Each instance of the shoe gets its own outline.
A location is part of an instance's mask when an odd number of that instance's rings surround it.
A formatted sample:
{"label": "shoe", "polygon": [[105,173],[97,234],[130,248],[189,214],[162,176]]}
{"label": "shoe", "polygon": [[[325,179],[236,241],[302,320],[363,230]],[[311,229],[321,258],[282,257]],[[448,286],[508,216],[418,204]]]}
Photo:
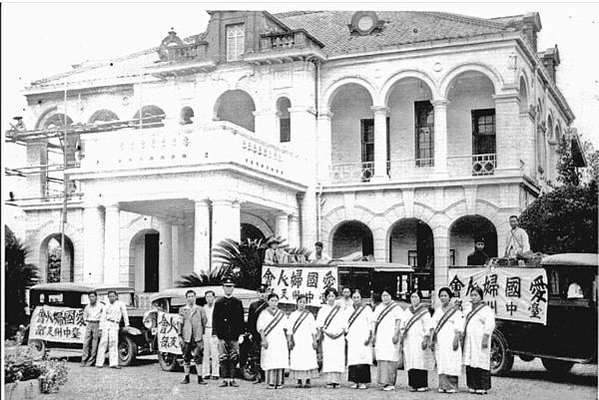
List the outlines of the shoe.
{"label": "shoe", "polygon": [[483,395],[489,394],[488,393],[488,391],[486,390],[479,390],[475,392],[478,394]]}
{"label": "shoe", "polygon": [[275,389],[283,389],[284,387],[284,385],[278,385],[280,386],[275,386]]}
{"label": "shoe", "polygon": [[415,392],[418,390],[415,388],[410,387],[409,390],[411,392]]}
{"label": "shoe", "polygon": [[297,383],[295,387],[298,388],[302,388],[303,386],[301,382],[300,382],[298,383]]}
{"label": "shoe", "polygon": [[88,362],[90,363],[86,363],[85,366],[86,367],[90,367],[94,366],[95,363],[93,362]]}
{"label": "shoe", "polygon": [[367,385],[365,384],[360,384],[358,387],[358,389],[367,389]]}
{"label": "shoe", "polygon": [[188,375],[184,375],[186,376],[183,378],[184,379],[179,382],[182,384],[188,384],[190,382],[189,377]]}
{"label": "shoe", "polygon": [[478,391],[474,389],[470,388],[469,387],[469,392],[470,394],[474,394],[478,393]]}
{"label": "shoe", "polygon": [[439,387],[438,392],[441,393],[446,393],[446,390],[444,389],[440,389]]}
{"label": "shoe", "polygon": [[426,387],[422,387],[420,388],[419,388],[415,391],[420,392],[427,392],[429,389]]}
{"label": "shoe", "polygon": [[309,389],[310,387],[311,389],[311,384],[309,383],[305,383],[303,386],[303,388]]}
{"label": "shoe", "polygon": [[80,367],[85,367],[86,365],[86,363],[82,361],[80,364]]}
{"label": "shoe", "polygon": [[197,380],[199,385],[207,385],[207,382],[204,381],[201,376],[198,376]]}
{"label": "shoe", "polygon": [[212,376],[211,379],[213,380],[217,380],[220,378],[217,376]]}
{"label": "shoe", "polygon": [[235,380],[233,380],[229,382],[229,386],[234,387],[239,387],[238,382],[237,384]]}
{"label": "shoe", "polygon": [[458,392],[454,389],[449,389],[451,390],[447,390],[446,393],[453,394],[457,393]]}
{"label": "shoe", "polygon": [[121,367],[117,365],[118,366],[110,366],[110,368],[115,369],[122,369],[122,367]]}
{"label": "shoe", "polygon": [[334,388],[334,385],[330,383],[327,383],[325,387],[328,389],[330,389]]}
{"label": "shoe", "polygon": [[384,391],[391,391],[395,390],[395,386],[389,385],[384,387],[381,389]]}
{"label": "shoe", "polygon": [[351,385],[350,388],[353,389],[358,389],[358,384],[355,383]]}
{"label": "shoe", "polygon": [[211,378],[211,376],[209,375],[204,375],[203,378],[205,380],[210,380]]}
{"label": "shoe", "polygon": [[227,381],[223,380],[219,386],[220,387],[225,387],[229,386],[229,383]]}
{"label": "shoe", "polygon": [[267,389],[276,389],[276,386],[274,385],[269,385],[268,384]]}
{"label": "shoe", "polygon": [[96,365],[96,368],[102,368],[104,367],[100,365]]}

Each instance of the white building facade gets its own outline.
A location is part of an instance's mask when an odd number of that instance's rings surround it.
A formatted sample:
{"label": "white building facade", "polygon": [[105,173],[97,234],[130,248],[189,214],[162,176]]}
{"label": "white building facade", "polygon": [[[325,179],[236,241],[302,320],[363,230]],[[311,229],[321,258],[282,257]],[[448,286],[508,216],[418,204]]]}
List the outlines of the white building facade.
{"label": "white building facade", "polygon": [[[446,283],[448,265],[464,265],[477,237],[484,236],[490,256],[502,255],[509,215],[518,215],[543,191],[555,184],[557,143],[567,136],[574,115],[554,82],[559,58],[557,47],[539,54],[535,44],[541,25],[538,13],[489,20],[434,12],[294,12],[278,14],[250,11],[213,11],[205,33],[182,40],[171,31],[158,48],[102,63],[81,65],[70,72],[33,83],[25,92],[30,106],[25,124],[43,132],[66,122],[74,129],[68,141],[72,148],[66,172],[73,185],[65,227],[68,254],[63,259],[62,280],[130,285],[140,292],[154,292],[172,285],[182,275],[210,269],[212,248],[221,240],[280,235],[291,246],[311,248],[316,240],[322,241],[334,258],[360,251],[378,261],[412,264],[437,287]],[[50,195],[49,172],[28,177],[27,195],[16,201],[27,214],[27,241],[30,261],[38,265],[45,280],[48,263],[48,243],[59,236],[62,201]],[[26,141],[29,165],[49,165],[52,140],[31,134]]]}

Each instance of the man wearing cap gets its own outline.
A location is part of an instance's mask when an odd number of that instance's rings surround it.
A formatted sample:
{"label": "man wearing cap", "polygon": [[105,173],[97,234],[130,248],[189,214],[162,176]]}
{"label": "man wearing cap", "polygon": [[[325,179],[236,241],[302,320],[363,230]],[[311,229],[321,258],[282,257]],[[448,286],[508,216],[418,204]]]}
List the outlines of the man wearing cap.
{"label": "man wearing cap", "polygon": [[315,252],[311,254],[309,259],[310,263],[315,264],[328,264],[331,260],[330,256],[323,252],[323,243],[319,241],[315,243]]}
{"label": "man wearing cap", "polygon": [[264,372],[260,366],[261,344],[261,336],[258,332],[256,326],[257,320],[261,312],[268,306],[268,302],[266,300],[268,286],[262,283],[257,290],[257,292],[259,299],[250,304],[249,308],[247,329],[252,338],[252,358],[254,362],[254,370],[258,372],[258,375],[254,383],[259,383],[264,381]]}
{"label": "man wearing cap", "polygon": [[489,259],[489,257],[484,251],[485,244],[484,242],[484,238],[481,237],[476,239],[475,244],[475,251],[467,257],[467,265],[471,266],[478,265],[485,265]]}
{"label": "man wearing cap", "polygon": [[271,237],[267,242],[268,247],[265,252],[265,256],[264,261],[265,264],[282,264],[287,262],[287,255],[284,250],[278,247],[281,241],[273,237]]}
{"label": "man wearing cap", "polygon": [[234,281],[230,278],[225,278],[223,281],[224,296],[217,299],[214,306],[212,322],[213,333],[219,340],[218,346],[220,365],[220,373],[223,380],[220,387],[232,386],[233,387],[239,387],[234,379],[239,356],[239,345],[240,337],[244,331],[244,312],[242,302],[237,298],[232,295],[234,288]]}

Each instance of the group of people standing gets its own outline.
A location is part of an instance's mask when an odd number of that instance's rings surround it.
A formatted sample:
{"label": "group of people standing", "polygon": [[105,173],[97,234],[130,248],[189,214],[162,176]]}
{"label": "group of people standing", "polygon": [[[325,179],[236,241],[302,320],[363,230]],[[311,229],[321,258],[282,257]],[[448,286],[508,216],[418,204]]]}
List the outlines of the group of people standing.
{"label": "group of people standing", "polygon": [[325,294],[326,304],[322,305],[315,318],[306,308],[305,296],[297,297],[297,309],[288,316],[278,307],[279,297],[273,293],[268,295],[267,305],[257,318],[256,328],[261,340],[261,365],[265,372],[267,387],[273,389],[283,387],[285,370],[290,369],[290,378],[296,381],[296,387],[311,387],[311,379],[318,377],[317,351],[320,346],[322,353],[322,374],[327,388],[338,388],[347,369],[347,378],[355,389],[365,389],[372,382],[371,367],[376,360],[379,386],[386,391],[395,390],[398,366],[402,356],[408,375],[408,385],[411,391],[428,391],[428,371],[432,369],[434,359],[439,377],[439,393],[457,393],[462,364],[466,366],[467,385],[472,393],[486,394],[490,388],[490,340],[495,324],[493,311],[482,302],[483,291],[476,287],[471,294],[471,309],[465,314],[450,302],[452,294],[448,287],[439,291],[440,307],[431,314],[428,306],[422,303],[422,294],[418,291],[411,292],[410,305],[405,311],[394,299],[391,291],[385,289],[381,295],[382,302],[373,309],[362,301],[361,293],[357,289],[352,292],[352,304],[348,306],[339,301],[337,291],[330,287]]}

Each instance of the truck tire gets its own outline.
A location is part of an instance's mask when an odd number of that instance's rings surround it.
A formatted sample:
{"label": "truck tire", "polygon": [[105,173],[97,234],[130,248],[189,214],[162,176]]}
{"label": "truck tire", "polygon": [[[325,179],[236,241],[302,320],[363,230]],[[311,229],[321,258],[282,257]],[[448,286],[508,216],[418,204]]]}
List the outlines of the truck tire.
{"label": "truck tire", "polygon": [[177,360],[177,355],[169,353],[159,352],[158,355],[158,359],[160,366],[163,371],[172,372],[176,371],[179,366]]}
{"label": "truck tire", "polygon": [[543,365],[551,375],[561,376],[567,374],[572,368],[574,363],[572,362],[552,359],[546,358],[541,359]]}
{"label": "truck tire", "polygon": [[137,345],[129,336],[124,336],[119,339],[118,345],[119,365],[124,366],[129,366],[133,364],[137,356],[138,350]]}
{"label": "truck tire", "polygon": [[507,374],[513,366],[514,358],[513,354],[509,352],[507,342],[504,337],[499,331],[495,330],[492,335],[491,342],[491,375],[499,375],[499,376]]}

